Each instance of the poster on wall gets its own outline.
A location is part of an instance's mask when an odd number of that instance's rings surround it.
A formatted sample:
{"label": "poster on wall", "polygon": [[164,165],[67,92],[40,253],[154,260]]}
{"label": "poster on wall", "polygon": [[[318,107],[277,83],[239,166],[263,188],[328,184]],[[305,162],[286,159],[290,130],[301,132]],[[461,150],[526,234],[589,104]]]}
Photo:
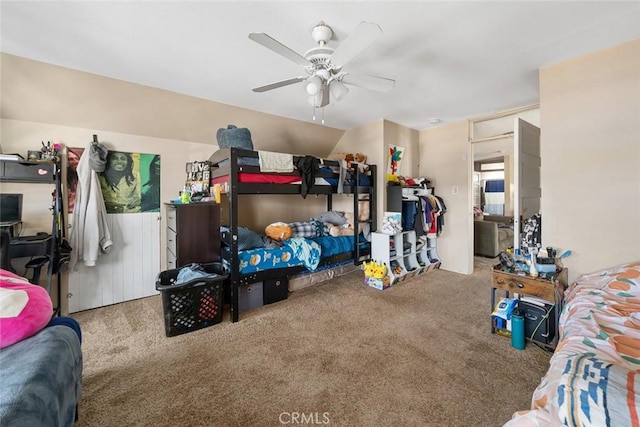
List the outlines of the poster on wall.
{"label": "poster on wall", "polygon": [[389,145],[388,157],[387,168],[387,173],[388,181],[395,181],[394,177],[396,177],[399,173],[401,161],[404,153],[404,149],[405,148],[393,145]]}
{"label": "poster on wall", "polygon": [[[160,212],[160,156],[151,154],[109,151],[107,158],[107,163],[104,171],[98,175],[107,213],[125,213]],[[69,213],[73,213],[76,197],[78,179],[77,166],[84,149],[80,148],[68,148],[67,166],[68,200]]]}
{"label": "poster on wall", "polygon": [[186,180],[185,184],[190,190],[192,194],[201,193],[203,197],[208,197],[210,194],[210,163],[207,161],[200,162],[196,161],[186,163]]}
{"label": "poster on wall", "polygon": [[68,204],[68,213],[72,214],[74,210],[78,180],[77,169],[78,163],[84,151],[84,148],[72,147],[67,147],[67,182]]}

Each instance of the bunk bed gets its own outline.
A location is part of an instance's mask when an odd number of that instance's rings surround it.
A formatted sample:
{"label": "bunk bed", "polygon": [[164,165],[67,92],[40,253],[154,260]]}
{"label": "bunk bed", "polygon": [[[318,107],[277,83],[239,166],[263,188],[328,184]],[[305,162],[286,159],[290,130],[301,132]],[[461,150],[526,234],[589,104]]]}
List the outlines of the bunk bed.
{"label": "bunk bed", "polygon": [[[311,156],[290,155],[295,166],[292,171],[280,172],[271,169],[267,173],[260,165],[260,156],[266,153],[236,148],[222,148],[212,154],[208,160],[211,168],[211,187],[220,186],[228,215],[227,221],[228,231],[221,233],[223,259],[230,269],[230,279],[229,302],[232,322],[239,321],[239,286],[291,276],[304,272],[352,263],[358,265],[371,258],[371,244],[357,231],[366,224],[372,233],[376,228],[376,165],[369,165],[366,171],[359,168],[358,163],[346,168],[342,161],[322,159]],[[250,264],[241,260],[247,255],[239,246],[239,233],[243,228],[239,222],[239,195],[278,195],[282,194],[303,196],[312,195],[322,195],[326,197],[326,211],[333,211],[333,194],[353,194],[354,236],[339,236],[337,245],[328,243],[331,238],[321,237],[308,241],[309,247],[319,252],[319,261],[311,266],[305,257],[298,257],[300,262],[258,269],[245,268]],[[308,249],[302,239],[296,238],[276,250],[302,252]],[[370,213],[368,219],[360,219],[359,211],[362,203],[366,203]],[[329,247],[343,247],[337,250],[327,253]]]}

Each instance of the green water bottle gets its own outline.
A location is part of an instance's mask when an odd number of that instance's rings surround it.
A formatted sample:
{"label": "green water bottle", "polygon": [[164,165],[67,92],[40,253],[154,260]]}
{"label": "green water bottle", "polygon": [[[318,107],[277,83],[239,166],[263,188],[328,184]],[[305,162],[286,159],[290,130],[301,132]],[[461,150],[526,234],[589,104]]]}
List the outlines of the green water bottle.
{"label": "green water bottle", "polygon": [[187,204],[190,203],[190,195],[191,197],[190,191],[188,187],[185,187],[185,190],[182,191],[181,196],[181,201],[183,204]]}
{"label": "green water bottle", "polygon": [[524,317],[522,313],[517,308],[512,312],[511,327],[512,331],[511,338],[513,347],[519,350],[523,350],[525,347],[525,338]]}

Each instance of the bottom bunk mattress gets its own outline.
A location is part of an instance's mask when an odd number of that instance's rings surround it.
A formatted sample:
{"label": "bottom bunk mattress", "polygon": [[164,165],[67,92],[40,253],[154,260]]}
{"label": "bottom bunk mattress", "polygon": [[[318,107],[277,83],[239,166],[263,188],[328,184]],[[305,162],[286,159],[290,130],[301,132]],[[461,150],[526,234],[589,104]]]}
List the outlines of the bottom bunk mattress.
{"label": "bottom bunk mattress", "polygon": [[567,425],[572,426],[640,426],[640,261],[614,267],[578,277],[565,292],[565,303],[560,320],[560,340],[550,361],[550,367],[532,396],[532,409],[517,412],[505,426]]}
{"label": "bottom bunk mattress", "polygon": [[[284,241],[282,246],[274,248],[255,248],[238,252],[240,274],[248,274],[267,270],[283,268],[303,266],[310,271],[315,271],[323,258],[328,258],[336,255],[353,251],[354,236],[323,236],[310,239],[298,237],[288,239]],[[228,248],[224,248],[227,254],[225,261],[228,267]]]}
{"label": "bottom bunk mattress", "polygon": [[[303,238],[290,238],[283,242],[283,246],[272,248],[257,248],[238,252],[240,274],[248,274],[266,270],[302,266],[306,267],[309,270],[315,270],[319,263],[321,258],[321,248],[317,243]],[[229,261],[225,258],[224,262],[228,265]],[[228,252],[228,247],[224,249]]]}

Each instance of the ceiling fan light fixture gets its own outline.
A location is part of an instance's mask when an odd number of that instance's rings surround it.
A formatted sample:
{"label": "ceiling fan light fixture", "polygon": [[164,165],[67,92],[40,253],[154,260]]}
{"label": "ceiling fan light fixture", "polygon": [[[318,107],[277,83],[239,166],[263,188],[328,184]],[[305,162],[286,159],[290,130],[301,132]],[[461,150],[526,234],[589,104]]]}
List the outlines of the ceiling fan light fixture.
{"label": "ceiling fan light fixture", "polygon": [[329,85],[329,89],[331,94],[331,98],[335,99],[337,101],[341,101],[348,94],[349,90],[346,85],[338,80],[332,80]]}
{"label": "ceiling fan light fixture", "polygon": [[311,105],[315,108],[321,108],[323,103],[323,91],[321,90],[317,92],[317,94],[309,96],[308,100]]}
{"label": "ceiling fan light fixture", "polygon": [[395,84],[395,80],[367,74],[356,75],[342,72],[344,66],[378,38],[382,34],[382,30],[377,24],[366,22],[361,22],[352,33],[335,48],[328,46],[329,40],[333,38],[333,30],[323,22],[319,22],[312,30],[312,36],[317,45],[302,55],[293,50],[265,33],[250,33],[248,38],[304,68],[307,75],[288,79],[254,88],[253,92],[263,92],[301,82],[309,102],[315,108],[323,108],[333,102],[338,102],[345,98],[349,91],[348,85],[351,85],[387,93]]}
{"label": "ceiling fan light fixture", "polygon": [[314,96],[321,92],[322,87],[323,83],[322,79],[318,76],[312,76],[307,80],[305,85],[305,89],[308,95],[313,96]]}

